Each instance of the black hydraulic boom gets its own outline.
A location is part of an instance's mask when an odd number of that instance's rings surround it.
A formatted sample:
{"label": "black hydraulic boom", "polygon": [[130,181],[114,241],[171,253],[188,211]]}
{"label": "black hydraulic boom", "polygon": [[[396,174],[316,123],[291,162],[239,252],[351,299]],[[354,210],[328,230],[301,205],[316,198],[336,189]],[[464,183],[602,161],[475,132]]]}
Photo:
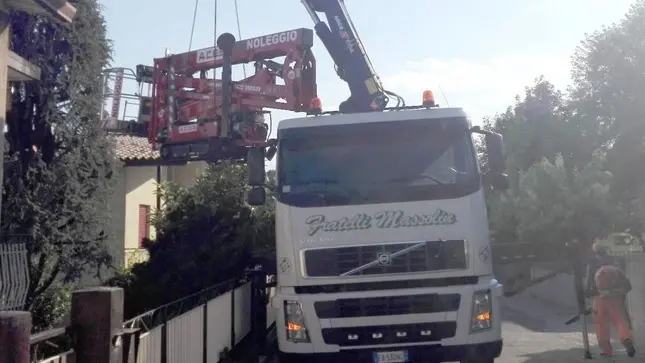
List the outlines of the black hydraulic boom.
{"label": "black hydraulic boom", "polygon": [[[384,89],[374,69],[348,13],[343,0],[301,0],[306,9],[314,22],[314,29],[335,63],[338,76],[347,83],[350,89],[351,96],[339,106],[339,112],[346,113],[381,111],[387,107],[390,95],[398,100],[397,106],[404,106],[402,97]],[[317,13],[323,13],[327,19],[327,23],[321,20]]]}

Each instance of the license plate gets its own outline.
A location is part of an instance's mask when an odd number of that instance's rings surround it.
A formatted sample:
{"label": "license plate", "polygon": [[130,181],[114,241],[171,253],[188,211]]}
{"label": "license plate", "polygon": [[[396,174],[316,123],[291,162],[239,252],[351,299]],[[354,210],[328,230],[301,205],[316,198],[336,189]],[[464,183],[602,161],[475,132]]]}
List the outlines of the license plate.
{"label": "license plate", "polygon": [[385,352],[373,352],[373,363],[403,363],[408,362],[408,351],[389,351]]}

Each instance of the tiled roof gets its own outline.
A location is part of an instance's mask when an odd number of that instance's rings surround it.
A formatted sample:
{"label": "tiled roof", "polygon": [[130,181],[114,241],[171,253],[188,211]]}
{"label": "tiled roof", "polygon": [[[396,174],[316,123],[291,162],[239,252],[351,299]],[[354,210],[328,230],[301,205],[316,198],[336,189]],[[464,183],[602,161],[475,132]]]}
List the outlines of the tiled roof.
{"label": "tiled roof", "polygon": [[110,137],[115,141],[116,147],[116,154],[119,159],[123,161],[138,161],[159,159],[160,155],[158,151],[153,150],[147,138],[143,137],[127,135],[111,135]]}

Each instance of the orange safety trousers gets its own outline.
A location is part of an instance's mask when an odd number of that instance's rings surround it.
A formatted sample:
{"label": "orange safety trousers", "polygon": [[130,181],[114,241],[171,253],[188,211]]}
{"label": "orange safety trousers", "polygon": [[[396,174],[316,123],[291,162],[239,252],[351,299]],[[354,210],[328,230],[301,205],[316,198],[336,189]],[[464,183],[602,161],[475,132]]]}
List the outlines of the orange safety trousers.
{"label": "orange safety trousers", "polygon": [[594,298],[593,307],[594,315],[595,331],[599,344],[602,349],[604,354],[611,354],[613,349],[610,343],[610,328],[612,324],[616,328],[620,341],[624,342],[628,340],[632,340],[632,334],[627,316],[625,316],[625,308],[623,299],[607,296],[598,296]]}
{"label": "orange safety trousers", "polygon": [[[595,297],[593,307],[594,312],[595,328],[597,338],[604,355],[610,355],[613,350],[610,343],[610,326],[613,325],[616,329],[618,333],[620,341],[624,343],[632,340],[631,331],[625,305],[625,300],[623,296],[600,295]],[[595,277],[596,286],[600,290],[615,289],[620,287],[621,278],[625,278],[621,270],[614,266],[608,265],[604,265],[597,270]]]}

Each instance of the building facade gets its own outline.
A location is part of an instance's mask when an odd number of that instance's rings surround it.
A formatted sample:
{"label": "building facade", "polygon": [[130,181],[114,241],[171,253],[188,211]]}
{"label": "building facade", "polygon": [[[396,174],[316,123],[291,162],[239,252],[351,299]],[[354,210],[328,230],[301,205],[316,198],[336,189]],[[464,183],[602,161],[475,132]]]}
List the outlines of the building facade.
{"label": "building facade", "polygon": [[149,215],[156,209],[161,207],[163,202],[157,192],[160,184],[166,182],[171,182],[184,186],[189,186],[194,183],[200,170],[207,165],[203,162],[195,162],[173,165],[161,165],[159,152],[151,149],[147,138],[127,135],[113,135],[116,146],[117,157],[121,160],[122,164],[111,208],[114,218],[116,238],[110,249],[115,259],[115,264],[120,267],[127,268],[134,263],[145,260],[147,255],[142,243],[143,238],[154,238],[155,232],[150,223]]}

